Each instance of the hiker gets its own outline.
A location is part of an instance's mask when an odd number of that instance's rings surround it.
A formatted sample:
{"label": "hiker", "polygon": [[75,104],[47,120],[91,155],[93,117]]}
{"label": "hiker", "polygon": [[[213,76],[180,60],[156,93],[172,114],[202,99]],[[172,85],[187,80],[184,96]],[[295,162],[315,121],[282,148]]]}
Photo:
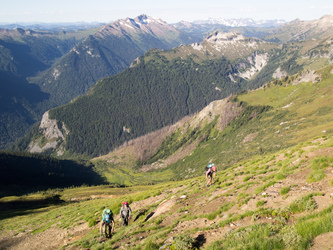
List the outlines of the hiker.
{"label": "hiker", "polygon": [[123,224],[121,225],[126,226],[128,225],[128,220],[130,219],[131,215],[131,209],[128,204],[129,203],[125,201],[125,202],[122,203],[122,206],[120,210],[120,215],[122,219]]}
{"label": "hiker", "polygon": [[[103,210],[102,215],[102,220],[100,224],[100,237],[102,234],[102,230],[104,224],[105,226],[105,231],[106,237],[111,237],[111,232],[114,232],[114,225],[113,212],[108,208],[107,208]],[[107,228],[108,226],[108,230],[106,230]]]}
{"label": "hiker", "polygon": [[212,163],[210,163],[206,168],[206,172],[207,186],[208,188],[211,184],[212,186],[213,178],[216,176],[217,170],[216,166]]}

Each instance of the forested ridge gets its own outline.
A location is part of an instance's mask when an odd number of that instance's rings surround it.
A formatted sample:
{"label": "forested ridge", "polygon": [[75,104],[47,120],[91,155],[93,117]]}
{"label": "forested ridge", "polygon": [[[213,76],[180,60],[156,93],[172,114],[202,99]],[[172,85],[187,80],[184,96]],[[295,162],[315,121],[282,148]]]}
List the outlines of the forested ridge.
{"label": "forested ridge", "polygon": [[213,100],[220,99],[246,88],[246,81],[239,83],[231,82],[228,75],[233,72],[233,66],[228,60],[224,59],[203,62],[199,64],[190,59],[185,60],[177,59],[168,62],[164,57],[155,60],[151,60],[146,63],[141,63],[115,76],[101,80],[84,96],[77,99],[76,101],[50,111],[50,117],[64,123],[66,127],[70,132],[66,139],[66,149],[73,153],[91,155],[95,156],[106,153],[127,140],[134,138],[173,123],[185,116],[200,110]]}

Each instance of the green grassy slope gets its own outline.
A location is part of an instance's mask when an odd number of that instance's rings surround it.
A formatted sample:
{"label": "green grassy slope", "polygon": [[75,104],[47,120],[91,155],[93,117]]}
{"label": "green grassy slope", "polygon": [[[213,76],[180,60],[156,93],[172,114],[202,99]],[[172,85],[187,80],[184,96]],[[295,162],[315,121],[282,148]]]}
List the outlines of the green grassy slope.
{"label": "green grassy slope", "polygon": [[[3,240],[0,244],[3,247],[14,239],[18,247],[24,244],[21,237],[33,247],[42,243],[46,246],[67,249],[112,249],[122,247],[129,249],[158,249],[169,240],[175,249],[183,249],[184,245],[188,245],[190,249],[223,249],[251,247],[258,249],[284,249],[288,248],[307,249],[318,235],[333,232],[332,221],[332,203],[329,191],[332,187],[333,145],[332,135],[307,141],[277,152],[249,158],[236,164],[225,170],[220,170],[212,187],[206,188],[203,176],[180,181],[147,186],[139,186],[128,188],[111,188],[106,186],[56,190],[33,194],[23,197],[7,197],[0,200],[2,205],[18,200],[22,202],[36,201],[57,195],[64,203],[38,207],[22,207],[18,210],[10,210],[1,216],[0,225]],[[115,214],[116,232],[110,240],[100,236],[98,222],[105,206],[111,208]],[[129,227],[121,227],[118,214],[121,202],[127,200],[134,211]],[[54,231],[61,236],[51,243],[50,238]],[[144,220],[152,211],[157,215],[148,220]]]}

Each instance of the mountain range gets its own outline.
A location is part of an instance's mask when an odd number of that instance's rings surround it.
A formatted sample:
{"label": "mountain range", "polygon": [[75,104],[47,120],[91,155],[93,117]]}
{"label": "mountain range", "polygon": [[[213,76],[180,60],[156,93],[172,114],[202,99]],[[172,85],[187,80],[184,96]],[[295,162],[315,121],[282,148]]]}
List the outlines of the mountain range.
{"label": "mountain range", "polygon": [[[42,124],[56,124],[57,133],[53,133],[53,137],[46,139],[45,135],[50,128],[54,129],[54,126],[41,126],[22,143],[24,149],[33,152],[42,152],[46,150],[52,154],[65,156],[74,155],[96,156],[107,153],[127,141],[172,124],[184,117],[199,111],[212,101],[243,91],[260,87],[272,79],[279,79],[286,76],[296,74],[300,71],[307,69],[315,70],[331,63],[332,57],[331,53],[332,49],[331,37],[327,35],[317,40],[304,40],[284,44],[268,42],[260,39],[245,37],[239,33],[225,33],[217,31],[210,34],[200,43],[179,46],[170,50],[151,50],[133,61],[130,68],[112,77],[102,79],[85,95],[61,107],[51,110],[44,116]],[[294,25],[289,23],[286,27]]]}
{"label": "mountain range", "polygon": [[3,95],[1,96],[2,108],[1,112],[0,147],[4,148],[25,134],[30,127],[39,119],[46,110],[68,102],[72,99],[84,93],[101,78],[119,73],[129,66],[133,60],[151,48],[168,49],[179,45],[195,41],[183,32],[174,28],[163,21],[142,15],[134,19],[119,20],[115,22],[96,29],[72,32],[53,32],[26,30],[19,28],[12,30],[0,30],[1,58],[1,86]]}
{"label": "mountain range", "polygon": [[[217,98],[224,97],[234,91],[260,87],[271,77],[281,77],[315,65],[314,57],[330,59],[330,21],[333,16],[326,16],[316,21],[296,21],[288,23],[274,29],[258,29],[241,28],[242,33],[257,33],[263,39],[247,38],[240,35],[239,31],[221,30],[207,33],[212,26],[189,24],[185,26],[169,25],[161,20],[143,15],[133,19],[129,18],[106,25],[99,29],[70,33],[63,32],[57,33],[38,32],[34,31],[19,29],[13,31],[3,30],[2,40],[8,43],[3,45],[5,62],[3,68],[4,76],[3,87],[16,86],[8,83],[19,76],[24,87],[29,86],[30,90],[23,91],[23,96],[17,95],[15,91],[10,92],[12,96],[8,95],[2,97],[4,108],[2,113],[1,144],[4,148],[26,133],[33,123],[40,119],[46,110],[64,104],[85,93],[98,81],[104,77],[114,75],[125,70],[127,72],[116,77],[127,79],[125,85],[133,81],[125,74],[132,74],[136,65],[144,66],[148,62],[153,75],[158,74],[158,67],[174,68],[173,63],[179,60],[191,60],[186,63],[182,62],[186,67],[198,69],[202,67],[202,62],[209,64],[216,60],[226,66],[226,71],[221,73],[226,80],[223,84],[215,88],[218,92],[204,97],[194,109],[186,102],[181,112],[167,117],[166,121],[152,122],[153,126],[138,130],[133,134],[119,133],[119,127],[127,127],[122,122],[118,122],[117,136],[111,133],[114,138],[108,147],[102,151],[105,152],[127,140],[174,122],[182,116],[195,112]],[[38,41],[42,41],[46,36],[59,51],[58,43],[71,41],[73,47],[67,46],[48,60],[41,58],[44,50],[36,48],[34,57],[44,62],[32,64],[37,69],[27,70],[25,75],[17,66],[25,67],[24,60],[10,61],[12,51],[10,46],[18,46],[22,39],[37,39],[31,46],[41,46]],[[297,36],[285,36],[286,32],[296,29],[300,29]],[[152,50],[142,58],[139,57],[151,48],[158,48],[166,50]],[[86,149],[89,153],[99,154],[97,150]],[[188,75],[182,78],[188,87]],[[310,59],[300,63],[300,56]],[[191,33],[187,32],[195,26],[196,32]],[[202,42],[199,37],[206,33],[206,37]],[[211,72],[204,72],[211,78]],[[301,41],[295,44],[288,41]],[[33,100],[25,95],[34,96]],[[25,141],[23,148],[28,148]],[[51,40],[55,37],[61,41]],[[12,77],[7,77],[9,71]],[[9,107],[6,103],[13,103]],[[162,90],[168,85],[164,84]],[[126,68],[132,64],[132,68]],[[162,76],[166,79],[170,76]],[[184,96],[185,100],[191,100]],[[32,55],[28,52],[27,57]],[[157,118],[151,117],[152,121]],[[89,95],[95,91],[91,90]],[[216,80],[213,76],[212,81]]]}
{"label": "mountain range", "polygon": [[170,49],[183,43],[188,43],[193,40],[183,32],[177,30],[161,20],[142,15],[134,19],[128,18],[124,20],[120,20],[105,26],[95,33],[89,36],[83,41],[71,49],[72,50],[59,60],[47,70],[41,73],[36,77],[30,79],[31,83],[38,84],[43,92],[50,93],[50,98],[57,106],[68,102],[72,99],[83,94],[101,78],[117,74],[127,68],[133,60],[152,48],[163,49]]}

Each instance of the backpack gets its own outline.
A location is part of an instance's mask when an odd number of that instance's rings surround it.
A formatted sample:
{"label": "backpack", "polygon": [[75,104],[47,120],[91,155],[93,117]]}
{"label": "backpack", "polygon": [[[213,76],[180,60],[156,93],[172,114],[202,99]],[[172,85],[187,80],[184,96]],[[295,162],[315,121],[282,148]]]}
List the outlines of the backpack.
{"label": "backpack", "polygon": [[209,163],[205,168],[205,171],[208,171],[210,168],[214,166],[214,164],[213,163]]}
{"label": "backpack", "polygon": [[105,220],[108,224],[110,221],[110,215],[108,214],[107,213],[104,217],[104,222]]}
{"label": "backpack", "polygon": [[103,222],[104,221],[110,222],[108,221],[112,220],[113,213],[112,213],[111,209],[104,209],[102,213]]}

